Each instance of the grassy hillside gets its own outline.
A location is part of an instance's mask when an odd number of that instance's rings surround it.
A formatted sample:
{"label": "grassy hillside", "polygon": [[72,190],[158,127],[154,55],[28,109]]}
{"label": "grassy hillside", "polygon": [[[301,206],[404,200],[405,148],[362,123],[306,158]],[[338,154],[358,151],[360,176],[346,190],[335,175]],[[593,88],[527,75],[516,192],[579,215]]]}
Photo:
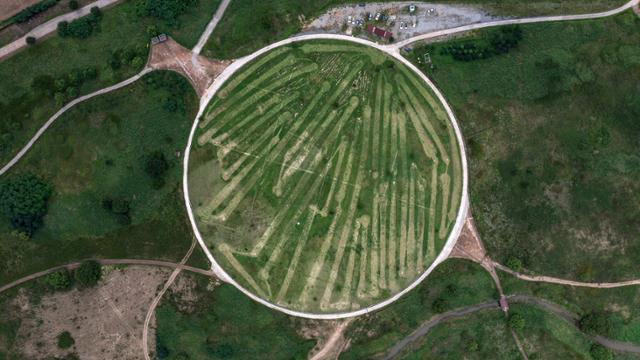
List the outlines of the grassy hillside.
{"label": "grassy hillside", "polygon": [[522,263],[524,268],[536,273],[590,281],[619,280],[639,277],[640,244],[637,240],[640,230],[640,182],[640,158],[638,151],[640,104],[640,47],[639,18],[630,11],[615,17],[591,21],[530,25],[522,26],[522,40],[506,54],[494,54],[479,60],[455,61],[450,54],[462,45],[477,52],[501,37],[496,30],[481,31],[466,39],[424,47],[417,47],[410,56],[415,61],[430,52],[435,69],[422,65],[426,73],[433,78],[449,100],[460,121],[469,150],[471,202],[478,228],[491,256],[500,262],[512,264]]}

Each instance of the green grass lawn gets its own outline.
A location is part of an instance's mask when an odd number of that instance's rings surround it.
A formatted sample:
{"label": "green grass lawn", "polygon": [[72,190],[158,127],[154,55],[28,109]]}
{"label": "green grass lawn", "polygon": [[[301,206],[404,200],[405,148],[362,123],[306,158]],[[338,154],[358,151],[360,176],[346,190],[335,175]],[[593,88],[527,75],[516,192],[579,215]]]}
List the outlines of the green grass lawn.
{"label": "green grass lawn", "polygon": [[604,313],[611,319],[613,326],[612,333],[607,335],[615,339],[640,345],[640,287],[636,286],[608,289],[595,289],[564,286],[551,284],[535,283],[520,281],[506,274],[500,274],[505,294],[528,294],[551,301],[581,316],[594,312]]}
{"label": "green grass lawn", "polygon": [[238,359],[305,359],[308,352],[314,346],[314,341],[307,340],[300,335],[299,326],[307,321],[289,317],[281,313],[272,311],[262,305],[251,300],[232,286],[227,284],[221,285],[211,290],[207,289],[208,279],[197,277],[198,285],[195,291],[198,297],[196,307],[186,311],[180,311],[179,302],[165,300],[156,311],[157,326],[156,335],[156,354],[159,359],[223,359],[227,358]]}
{"label": "green grass lawn", "polygon": [[222,266],[247,289],[278,304],[298,310],[328,312],[355,310],[385,299],[406,287],[431,265],[448,237],[458,212],[462,184],[459,148],[450,122],[440,103],[423,82],[405,66],[375,50],[342,42],[311,41],[275,50],[257,59],[229,80],[207,107],[195,135],[189,174],[190,194],[200,232]]}
{"label": "green grass lawn", "polygon": [[[213,33],[203,50],[204,55],[221,59],[230,59],[244,56],[269,44],[288,37],[300,32],[304,23],[322,14],[329,8],[347,3],[360,3],[355,0],[291,0],[243,0],[231,2],[222,19]],[[611,9],[624,4],[625,0],[546,0],[524,1],[518,0],[442,0],[438,3],[461,4],[479,4],[493,13],[508,16],[534,16],[547,14],[586,13]]]}
{"label": "green grass lawn", "polygon": [[493,282],[488,273],[479,266],[466,260],[450,259],[441,264],[417,287],[394,303],[377,312],[356,319],[346,332],[351,340],[351,346],[341,355],[340,359],[362,359],[379,358],[390,348],[436,314],[492,300],[498,298]]}
{"label": "green grass lawn", "polygon": [[479,231],[491,256],[504,264],[511,258],[519,258],[527,270],[537,273],[589,281],[620,280],[639,277],[640,243],[636,240],[640,232],[640,158],[638,151],[640,104],[640,47],[639,18],[630,11],[612,18],[590,21],[522,26],[523,40],[508,53],[470,62],[457,61],[441,52],[445,45],[474,42],[482,45],[496,30],[480,31],[469,38],[427,47],[417,47],[410,56],[415,60],[429,51],[436,70],[426,69],[426,73],[435,80],[452,105],[460,121],[469,151],[471,202]]}
{"label": "green grass lawn", "polygon": [[[190,127],[197,109],[197,96],[187,81],[177,74],[166,72],[154,72],[128,87],[88,101],[65,113],[21,160],[2,179],[9,178],[31,172],[53,186],[53,191],[43,225],[30,240],[12,231],[9,222],[3,218],[0,222],[0,252],[2,268],[0,272],[0,283],[5,283],[22,276],[54,266],[89,257],[116,258],[142,258],[179,260],[190,245],[192,234],[186,218],[181,190],[181,157]],[[158,152],[162,154],[169,166],[162,185],[144,171],[148,155]],[[169,98],[178,104],[177,111],[171,111],[167,105]]]}
{"label": "green grass lawn", "polygon": [[[169,26],[163,21],[147,17],[141,18],[135,14],[136,1],[128,1],[103,11],[104,16],[96,33],[84,40],[61,38],[56,35],[49,39],[43,40],[23,51],[0,63],[0,107],[3,117],[0,123],[0,164],[6,163],[28,140],[43,123],[60,107],[54,99],[54,90],[52,84],[43,90],[34,90],[32,86],[35,78],[49,75],[51,84],[56,79],[67,77],[76,70],[91,67],[97,69],[97,78],[83,82],[76,86],[76,95],[82,95],[116,83],[137,73],[146,60],[150,36],[147,32],[148,27],[154,25],[161,31],[167,33],[184,46],[193,47],[219,4],[219,0],[200,0],[197,5],[178,18],[176,25]],[[115,70],[109,65],[115,51],[121,51],[117,58],[125,60],[121,66]],[[142,65],[133,63],[128,53],[135,54],[143,60]]]}

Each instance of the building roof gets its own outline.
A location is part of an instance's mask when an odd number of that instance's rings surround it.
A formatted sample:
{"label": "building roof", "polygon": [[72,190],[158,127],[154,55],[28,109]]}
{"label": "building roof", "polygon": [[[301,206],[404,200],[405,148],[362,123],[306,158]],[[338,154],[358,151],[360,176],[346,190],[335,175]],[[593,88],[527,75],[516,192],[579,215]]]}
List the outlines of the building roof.
{"label": "building roof", "polygon": [[372,34],[374,34],[380,37],[385,38],[390,38],[392,35],[392,33],[380,28],[378,28],[370,24],[367,27],[367,31]]}

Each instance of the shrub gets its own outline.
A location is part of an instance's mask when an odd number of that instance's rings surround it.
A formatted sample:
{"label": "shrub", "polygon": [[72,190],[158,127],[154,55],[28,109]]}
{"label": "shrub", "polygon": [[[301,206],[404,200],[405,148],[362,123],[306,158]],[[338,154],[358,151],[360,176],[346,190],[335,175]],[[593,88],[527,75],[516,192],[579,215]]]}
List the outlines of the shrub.
{"label": "shrub", "polygon": [[90,14],[74,20],[69,23],[65,21],[58,23],[58,35],[62,37],[70,37],[80,39],[84,39],[90,36],[94,32],[98,25],[98,24],[102,17],[101,11],[96,7],[92,7]]}
{"label": "shrub", "polygon": [[151,177],[156,187],[161,187],[164,183],[164,178],[169,168],[169,164],[164,155],[161,151],[155,151],[147,156],[146,157],[144,163],[144,169],[147,174]]}
{"label": "shrub", "polygon": [[590,349],[590,354],[592,359],[595,360],[613,360],[613,353],[608,349],[598,344],[593,344]]}
{"label": "shrub", "polygon": [[0,183],[0,212],[10,221],[13,228],[22,231],[30,236],[42,225],[42,219],[46,213],[48,200],[52,192],[51,187],[34,175],[30,174],[26,174]]}
{"label": "shrub", "polygon": [[437,298],[432,304],[432,310],[437,313],[441,313],[445,311],[448,307],[449,305],[447,300],[443,298]]}
{"label": "shrub", "polygon": [[198,0],[141,0],[137,6],[137,11],[140,16],[151,16],[163,20],[172,25],[177,25],[177,18],[185,12],[190,7],[196,4]]}
{"label": "shrub", "polygon": [[44,0],[24,9],[12,17],[14,23],[21,23],[25,22],[29,20],[38,14],[43,12],[47,10],[57,4],[59,0]]}
{"label": "shrub", "polygon": [[28,36],[26,39],[25,38],[26,44],[30,45],[34,45],[36,42],[36,38],[32,36]]}
{"label": "shrub", "polygon": [[57,28],[57,32],[60,37],[65,37],[69,36],[69,32],[68,27],[69,23],[66,21],[62,21],[58,23]]}
{"label": "shrub", "polygon": [[68,5],[71,10],[77,10],[79,7],[79,2],[76,0],[71,0]]}
{"label": "shrub", "polygon": [[70,288],[73,283],[72,278],[70,274],[66,269],[62,269],[48,275],[44,277],[44,282],[51,287],[56,290],[65,290]]}
{"label": "shrub", "polygon": [[521,330],[524,328],[525,324],[526,323],[524,318],[521,314],[517,313],[513,313],[509,318],[508,322],[510,327],[514,330]]}
{"label": "shrub", "polygon": [[608,313],[602,312],[592,312],[583,316],[579,321],[579,326],[581,330],[589,334],[594,335],[610,336],[613,331],[613,323]]}
{"label": "shrub", "polygon": [[509,257],[506,262],[506,266],[514,271],[519,272],[521,271],[523,266],[521,261],[519,258],[515,257]]}
{"label": "shrub", "polygon": [[61,349],[67,349],[74,345],[75,341],[71,335],[68,331],[64,331],[58,335],[57,342],[58,347]]}
{"label": "shrub", "polygon": [[101,266],[98,262],[91,260],[82,263],[79,268],[75,270],[74,276],[76,281],[83,286],[88,287],[95,286],[101,278]]}

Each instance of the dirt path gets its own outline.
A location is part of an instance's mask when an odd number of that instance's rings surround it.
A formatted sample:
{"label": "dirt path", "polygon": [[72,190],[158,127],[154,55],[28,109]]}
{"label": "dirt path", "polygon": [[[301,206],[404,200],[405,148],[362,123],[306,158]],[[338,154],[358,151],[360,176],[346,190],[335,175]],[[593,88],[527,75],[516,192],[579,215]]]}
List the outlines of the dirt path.
{"label": "dirt path", "polygon": [[[176,269],[178,268],[203,275],[208,276],[215,276],[211,270],[206,270],[182,264],[157,260],[135,259],[97,259],[96,261],[102,265],[137,265],[152,266],[167,267]],[[80,266],[82,262],[75,262],[69,264],[58,266],[39,272],[27,276],[7,284],[0,287],[0,293],[1,293],[24,283],[52,273],[62,269],[72,270]]]}
{"label": "dirt path", "polygon": [[201,50],[205,45],[213,31],[224,14],[231,0],[222,0],[211,20],[208,24],[205,30],[201,36],[198,42],[192,50],[195,55],[200,54]]}
{"label": "dirt path", "polygon": [[344,321],[337,325],[334,331],[329,338],[322,348],[309,359],[312,360],[316,360],[337,359],[342,351],[346,344],[343,338],[344,331],[348,326],[351,322],[352,319],[347,319],[349,320]]}
{"label": "dirt path", "polygon": [[521,280],[533,282],[541,282],[580,287],[597,288],[605,289],[608,288],[614,288],[630,286],[640,285],[640,279],[637,279],[619,282],[602,282],[592,283],[569,280],[546,276],[539,276],[527,275],[516,272],[509,268],[494,261],[494,266],[502,271],[514,276]]}
{"label": "dirt path", "polygon": [[38,39],[45,37],[57,31],[57,26],[60,21],[71,21],[89,14],[92,7],[96,7],[103,8],[114,5],[122,0],[99,0],[79,9],[63,15],[61,15],[38,26],[27,33],[22,37],[0,48],[0,61],[7,58],[23,48],[27,47],[26,40],[27,37],[34,37]]}
{"label": "dirt path", "polygon": [[[433,317],[424,323],[416,330],[401,340],[389,350],[385,356],[385,359],[392,359],[399,355],[405,348],[415,341],[427,335],[432,328],[443,322],[454,319],[463,317],[470,314],[485,310],[496,310],[500,308],[497,301],[489,301],[460,309],[453,310]],[[506,297],[510,302],[526,304],[534,306],[560,317],[574,326],[580,331],[577,327],[578,315],[571,312],[556,304],[546,300],[532,296],[516,294],[518,295],[507,295]],[[640,346],[611,339],[601,336],[593,336],[592,339],[601,345],[615,351],[640,354]],[[528,359],[521,344],[516,340],[519,349],[524,358]]]}
{"label": "dirt path", "polygon": [[545,22],[570,21],[575,20],[582,20],[602,18],[612,16],[623,12],[639,4],[640,0],[632,0],[621,7],[607,11],[598,13],[573,15],[547,16],[515,19],[492,21],[457,27],[454,28],[431,32],[413,37],[388,46],[396,49],[400,49],[412,43],[423,40],[431,39],[447,35],[490,27],[519,24],[527,24]]}
{"label": "dirt path", "polygon": [[0,176],[4,174],[22,158],[45,132],[60,116],[73,107],[78,104],[97,96],[105,94],[124,87],[136,81],[153,70],[150,68],[144,68],[140,73],[117,84],[101,89],[89,94],[79,97],[68,103],[47,120],[45,123],[19,152],[0,170]]}
{"label": "dirt path", "polygon": [[142,338],[142,348],[144,352],[145,360],[151,360],[149,355],[148,342],[148,336],[149,324],[157,306],[163,296],[168,289],[173,283],[182,270],[186,262],[187,262],[193,251],[197,242],[194,239],[188,251],[185,255],[180,263],[171,274],[169,278],[160,292],[154,299],[149,308],[147,312],[144,324]]}

